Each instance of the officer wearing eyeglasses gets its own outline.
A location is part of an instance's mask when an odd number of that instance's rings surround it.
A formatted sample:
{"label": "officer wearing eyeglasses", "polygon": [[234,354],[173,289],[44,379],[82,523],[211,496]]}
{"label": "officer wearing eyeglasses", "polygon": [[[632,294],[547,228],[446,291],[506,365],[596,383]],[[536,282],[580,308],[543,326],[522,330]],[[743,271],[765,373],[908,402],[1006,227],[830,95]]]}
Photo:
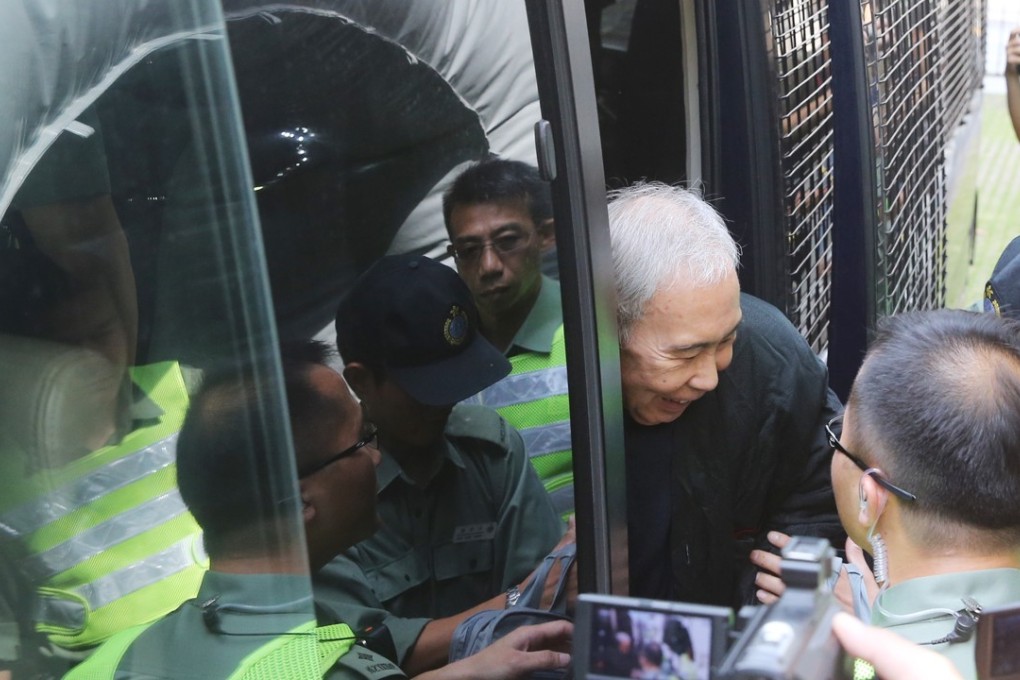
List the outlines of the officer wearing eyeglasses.
{"label": "officer wearing eyeglasses", "polygon": [[884,320],[854,382],[840,431],[838,420],[830,425],[831,475],[840,518],[851,540],[873,556],[874,574],[860,558],[854,566],[869,578],[870,621],[947,656],[965,678],[976,678],[974,629],[983,609],[1020,602],[1020,426],[1020,321],[950,309],[898,315]]}
{"label": "officer wearing eyeglasses", "polygon": [[494,408],[521,432],[530,459],[559,512],[566,517],[574,510],[573,479],[565,348],[559,281],[542,274],[543,255],[554,247],[551,189],[534,167],[518,161],[490,157],[468,168],[459,175],[444,195],[444,219],[451,243],[449,250],[478,307],[482,334],[508,357],[512,365],[511,375],[479,393],[470,400]]}
{"label": "officer wearing eyeglasses", "polygon": [[[279,454],[287,450],[285,442],[272,439],[269,428],[271,383],[249,369],[208,375],[187,414],[177,445],[177,475],[180,494],[203,530],[210,566],[195,597],[161,620],[119,633],[72,671],[68,678],[121,677],[226,678],[235,673],[253,673],[252,677],[309,678],[307,659],[312,658],[319,677],[384,679],[403,676],[396,664],[354,644],[355,634],[347,625],[331,625],[318,630],[308,580],[308,568],[320,567],[342,549],[373,533],[377,525],[374,476],[380,453],[371,445],[372,433],[340,375],[325,365],[325,346],[310,343],[288,347],[284,353],[284,379],[300,479],[297,489],[285,488]],[[319,671],[319,648],[328,657]],[[303,525],[308,547],[303,543],[299,523]]]}
{"label": "officer wearing eyeglasses", "polygon": [[[209,376],[189,411],[178,445],[178,475],[181,494],[202,527],[211,564],[197,596],[160,621],[119,633],[67,676],[71,680],[89,680],[100,677],[217,678],[237,677],[306,680],[310,678],[380,680],[405,677],[395,663],[360,643],[364,636],[336,620],[326,608],[314,607],[307,575],[350,545],[372,535],[377,528],[375,471],[381,457],[374,445],[375,434],[341,376],[326,365],[328,348],[316,342],[300,342],[283,348],[283,373],[299,479],[295,488],[282,482],[284,443],[267,438],[273,384],[262,374],[247,370]],[[419,677],[425,680],[466,677],[496,680],[524,677],[535,671],[564,667],[570,658],[561,651],[569,641],[570,624],[560,623],[522,628],[476,655]]]}

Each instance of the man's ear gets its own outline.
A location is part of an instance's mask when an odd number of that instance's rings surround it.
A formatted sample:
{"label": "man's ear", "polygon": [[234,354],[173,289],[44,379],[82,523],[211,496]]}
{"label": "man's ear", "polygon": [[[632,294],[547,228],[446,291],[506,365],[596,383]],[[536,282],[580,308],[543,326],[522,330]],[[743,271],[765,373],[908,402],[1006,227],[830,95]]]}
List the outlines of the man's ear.
{"label": "man's ear", "polygon": [[551,217],[541,222],[537,225],[536,230],[540,240],[541,252],[547,252],[556,247],[554,221]]}
{"label": "man's ear", "polygon": [[299,483],[299,489],[302,506],[302,517],[305,525],[309,524],[317,516],[317,509],[312,500],[312,495],[305,481],[301,480]]}
{"label": "man's ear", "polygon": [[359,399],[364,400],[369,390],[374,383],[374,378],[370,369],[360,362],[355,361],[347,364],[344,368],[343,372],[343,376],[350,387],[358,397]]}
{"label": "man's ear", "polygon": [[863,474],[859,486],[859,507],[858,520],[862,526],[869,527],[875,524],[884,511],[889,492],[876,482],[871,474]]}

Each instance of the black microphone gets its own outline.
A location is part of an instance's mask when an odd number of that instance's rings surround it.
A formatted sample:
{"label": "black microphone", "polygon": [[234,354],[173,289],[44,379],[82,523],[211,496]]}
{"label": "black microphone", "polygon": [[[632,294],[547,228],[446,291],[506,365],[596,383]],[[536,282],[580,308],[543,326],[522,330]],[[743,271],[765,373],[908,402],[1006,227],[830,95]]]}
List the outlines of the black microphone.
{"label": "black microphone", "polygon": [[219,609],[217,605],[219,597],[218,595],[200,604],[203,622],[209,632],[216,634],[223,634],[219,613]]}

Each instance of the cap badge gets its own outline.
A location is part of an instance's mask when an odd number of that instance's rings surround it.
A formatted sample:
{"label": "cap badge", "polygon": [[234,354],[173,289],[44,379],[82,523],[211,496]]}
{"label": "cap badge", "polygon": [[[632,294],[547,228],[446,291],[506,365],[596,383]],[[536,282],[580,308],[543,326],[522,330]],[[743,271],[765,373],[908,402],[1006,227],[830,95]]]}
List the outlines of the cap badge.
{"label": "cap badge", "polygon": [[998,316],[1002,316],[1000,301],[992,284],[989,281],[986,285],[985,289],[984,312],[992,312]]}
{"label": "cap badge", "polygon": [[452,346],[458,346],[464,343],[467,338],[469,326],[468,317],[464,310],[457,305],[453,305],[444,323],[444,337],[448,344]]}

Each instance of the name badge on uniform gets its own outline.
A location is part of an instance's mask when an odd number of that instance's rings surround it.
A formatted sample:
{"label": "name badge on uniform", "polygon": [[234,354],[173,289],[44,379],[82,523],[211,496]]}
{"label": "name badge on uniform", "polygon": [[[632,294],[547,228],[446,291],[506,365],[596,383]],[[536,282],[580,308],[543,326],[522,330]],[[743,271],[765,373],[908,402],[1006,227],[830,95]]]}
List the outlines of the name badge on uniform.
{"label": "name badge on uniform", "polygon": [[462,525],[455,528],[452,539],[453,543],[460,543],[494,539],[496,533],[497,523],[496,522],[485,523],[466,525]]}

